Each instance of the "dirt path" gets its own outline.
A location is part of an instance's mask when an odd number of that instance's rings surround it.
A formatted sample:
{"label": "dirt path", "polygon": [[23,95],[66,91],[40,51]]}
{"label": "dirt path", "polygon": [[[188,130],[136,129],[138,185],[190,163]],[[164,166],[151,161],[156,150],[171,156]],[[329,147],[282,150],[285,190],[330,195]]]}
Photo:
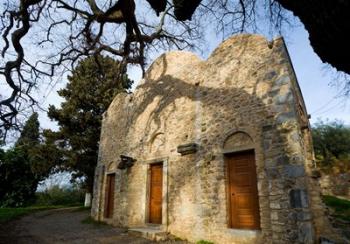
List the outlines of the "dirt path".
{"label": "dirt path", "polygon": [[75,209],[58,209],[39,212],[29,215],[17,220],[4,225],[0,225],[0,243],[9,244],[30,244],[37,243],[41,244],[66,243],[99,243],[142,244],[148,244],[153,242],[142,238],[131,236],[124,229],[120,229],[105,225],[84,224],[80,222],[89,216],[89,211],[78,211]]}

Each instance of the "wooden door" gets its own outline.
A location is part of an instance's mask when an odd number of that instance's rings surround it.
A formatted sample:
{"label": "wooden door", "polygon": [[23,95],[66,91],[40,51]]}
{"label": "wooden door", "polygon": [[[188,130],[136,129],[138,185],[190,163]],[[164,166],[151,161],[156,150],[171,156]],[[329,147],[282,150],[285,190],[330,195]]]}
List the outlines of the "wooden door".
{"label": "wooden door", "polygon": [[114,192],[115,178],[115,174],[108,174],[107,176],[106,183],[105,202],[105,207],[104,214],[105,218],[111,218],[113,217],[114,201]]}
{"label": "wooden door", "polygon": [[157,224],[161,224],[162,222],[162,195],[163,173],[163,165],[164,164],[161,163],[157,164],[151,164],[150,167],[150,191],[149,212],[149,222],[152,223]]}
{"label": "wooden door", "polygon": [[226,161],[228,168],[228,178],[229,210],[230,228],[249,229],[260,229],[260,221],[258,197],[256,172],[254,151],[246,151],[244,152],[237,153],[226,156]]}

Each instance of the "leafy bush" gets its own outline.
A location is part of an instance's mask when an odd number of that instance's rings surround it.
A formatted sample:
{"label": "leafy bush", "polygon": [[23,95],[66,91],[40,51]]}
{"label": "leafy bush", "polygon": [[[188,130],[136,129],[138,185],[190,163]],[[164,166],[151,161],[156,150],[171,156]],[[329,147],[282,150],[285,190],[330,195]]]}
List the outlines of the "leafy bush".
{"label": "leafy bush", "polygon": [[82,205],[84,201],[84,197],[85,193],[84,191],[78,188],[70,187],[72,188],[61,188],[57,185],[56,185],[42,192],[38,192],[36,193],[36,197],[37,197],[35,205],[43,206],[58,205],[62,205],[73,206]]}

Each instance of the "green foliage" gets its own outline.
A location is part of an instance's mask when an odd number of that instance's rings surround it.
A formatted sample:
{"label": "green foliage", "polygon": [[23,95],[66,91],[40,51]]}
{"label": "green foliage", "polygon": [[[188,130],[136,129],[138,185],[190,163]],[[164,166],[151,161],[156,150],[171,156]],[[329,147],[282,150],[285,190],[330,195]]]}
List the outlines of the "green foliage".
{"label": "green foliage", "polygon": [[325,204],[332,209],[333,209],[334,212],[336,217],[345,220],[350,221],[350,201],[338,198],[333,196],[326,195],[322,197]]}
{"label": "green foliage", "polygon": [[39,128],[40,125],[38,119],[38,115],[35,111],[29,118],[24,126],[19,138],[15,144],[15,147],[22,147],[26,149],[28,149],[40,143],[39,139],[40,135]]}
{"label": "green foliage", "polygon": [[349,162],[350,156],[350,128],[339,121],[336,120],[332,122],[326,122],[318,121],[312,129],[312,133],[314,148],[317,160],[324,166],[331,165],[337,161],[345,161]]}
{"label": "green foliage", "polygon": [[64,169],[74,172],[73,179],[79,177],[84,176],[86,189],[91,192],[93,185],[94,170],[97,162],[97,158],[102,116],[117,93],[126,91],[131,87],[132,81],[128,79],[126,74],[119,76],[125,70],[120,70],[120,63],[108,57],[99,56],[88,58],[82,61],[76,68],[68,78],[69,82],[66,87],[58,92],[60,96],[65,99],[60,109],[50,105],[48,115],[53,120],[58,122],[59,128],[59,132],[45,131],[45,137],[48,145],[53,147],[47,151],[54,150],[55,146],[59,152],[56,152],[57,155],[62,154],[60,158],[62,162],[50,162],[53,164],[58,164]]}
{"label": "green foliage", "polygon": [[38,181],[35,176],[31,170],[30,163],[25,152],[18,148],[14,148],[7,151],[3,156],[1,161],[0,170],[0,206],[8,206],[15,207],[22,206],[33,200],[34,200],[34,195]]}
{"label": "green foliage", "polygon": [[21,134],[14,147],[6,151],[2,150],[0,152],[0,207],[17,207],[27,205],[33,202],[35,197],[35,192],[39,181],[43,180],[48,174],[50,170],[50,167],[37,167],[38,164],[42,164],[46,160],[44,159],[40,162],[37,158],[37,149],[40,144],[40,138],[38,117],[38,113],[33,113],[26,123]]}
{"label": "green foliage", "polygon": [[214,244],[214,242],[212,242],[204,240],[199,240],[201,241],[197,241],[196,244]]}
{"label": "green foliage", "polygon": [[42,206],[58,205],[73,206],[78,206],[83,205],[84,199],[84,191],[80,189],[76,188],[60,188],[59,186],[55,185],[50,188],[45,190],[46,191],[36,193],[36,200],[35,205]]}

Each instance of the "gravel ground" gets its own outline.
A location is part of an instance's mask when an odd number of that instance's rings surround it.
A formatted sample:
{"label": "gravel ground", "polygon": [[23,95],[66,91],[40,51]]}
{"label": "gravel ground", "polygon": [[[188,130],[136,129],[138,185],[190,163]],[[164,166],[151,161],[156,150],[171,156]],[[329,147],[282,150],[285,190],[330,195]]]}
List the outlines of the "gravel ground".
{"label": "gravel ground", "polygon": [[[60,209],[44,211],[31,214],[22,218],[0,226],[0,244],[31,244],[36,243],[40,244],[67,243],[100,243],[143,244],[156,243],[142,238],[129,235],[126,230],[105,225],[84,224],[80,222],[89,216],[89,211],[77,211],[77,209],[71,208],[69,209]],[[156,242],[159,243],[170,243],[183,244],[187,242],[176,241],[169,241],[167,242]]]}

